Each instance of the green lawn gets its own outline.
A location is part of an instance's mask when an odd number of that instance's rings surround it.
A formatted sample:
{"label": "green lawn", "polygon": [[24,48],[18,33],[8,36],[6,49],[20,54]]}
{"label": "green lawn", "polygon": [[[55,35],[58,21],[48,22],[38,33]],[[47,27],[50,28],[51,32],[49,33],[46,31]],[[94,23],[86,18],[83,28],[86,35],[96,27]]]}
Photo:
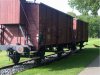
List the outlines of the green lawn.
{"label": "green lawn", "polygon": [[[0,68],[5,66],[13,64],[11,59],[9,59],[8,55],[7,57],[7,52],[5,51],[0,51]],[[29,60],[27,58],[21,58],[20,62],[22,61]]]}
{"label": "green lawn", "polygon": [[9,59],[7,56],[7,55],[6,51],[2,51],[1,53],[0,51],[0,67],[7,66],[5,65],[12,64],[11,60],[10,62]]}
{"label": "green lawn", "polygon": [[34,68],[15,74],[18,75],[79,75],[77,74],[81,71],[91,62],[99,55],[99,48],[96,48],[92,45],[95,44],[100,45],[99,41],[100,43],[100,40],[98,39],[96,39],[90,38],[88,43],[86,44],[88,44],[84,49],[83,51],[80,51],[80,53],[77,53],[72,55],[67,58],[61,60],[50,64],[45,66]]}

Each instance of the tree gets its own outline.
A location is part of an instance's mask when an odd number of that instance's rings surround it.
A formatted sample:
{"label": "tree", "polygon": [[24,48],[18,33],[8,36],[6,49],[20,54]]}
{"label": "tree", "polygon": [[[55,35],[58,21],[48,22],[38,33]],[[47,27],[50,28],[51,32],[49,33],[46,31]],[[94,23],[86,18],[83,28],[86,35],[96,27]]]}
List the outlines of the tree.
{"label": "tree", "polygon": [[89,28],[89,37],[94,37],[92,38],[96,37],[100,38],[100,16],[93,16],[81,15],[82,16],[78,16],[78,18],[84,21],[89,23],[88,30]]}
{"label": "tree", "polygon": [[74,9],[80,10],[79,11],[79,12],[85,15],[88,15],[88,12],[91,12],[91,15],[98,15],[98,13],[97,13],[100,8],[100,0],[68,0],[70,6]]}

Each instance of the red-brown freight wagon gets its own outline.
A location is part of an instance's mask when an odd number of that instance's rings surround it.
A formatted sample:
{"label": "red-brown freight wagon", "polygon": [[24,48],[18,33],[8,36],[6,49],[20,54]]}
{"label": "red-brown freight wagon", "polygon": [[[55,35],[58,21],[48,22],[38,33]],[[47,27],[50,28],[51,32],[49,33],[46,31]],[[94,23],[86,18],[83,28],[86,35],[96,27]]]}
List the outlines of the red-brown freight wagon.
{"label": "red-brown freight wagon", "polygon": [[[73,20],[73,17],[70,16],[66,14],[52,8],[44,4],[27,3],[26,3],[26,15],[28,19],[27,21],[29,33],[34,42],[36,41],[36,36],[38,35],[39,40],[35,43],[37,48],[42,45],[43,46],[52,46],[50,45],[55,46],[60,45],[67,44],[73,41],[71,40],[72,36],[73,35],[69,35],[71,34],[73,30],[72,31],[73,22],[72,24]],[[29,11],[31,12],[28,12]]]}
{"label": "red-brown freight wagon", "polygon": [[74,33],[75,41],[77,44],[80,43],[80,45],[83,45],[84,42],[88,42],[88,23],[85,22],[81,20],[79,20],[75,18],[73,20],[73,27]]}
{"label": "red-brown freight wagon", "polygon": [[88,40],[88,36],[87,38],[88,34],[87,35],[88,31],[88,24],[86,22],[79,20],[77,20],[77,26],[78,24],[77,31],[77,40],[78,42],[82,41],[86,42],[85,41],[87,42]]}
{"label": "red-brown freight wagon", "polygon": [[[1,32],[0,43],[5,45],[6,44],[17,44],[17,48],[19,46],[22,46],[20,47],[22,48],[16,49],[17,53],[8,56],[13,56],[14,60],[13,58],[14,63],[18,63],[20,57],[18,53],[23,53],[21,52],[27,53],[26,55],[31,58],[30,51],[34,51],[33,52],[32,58],[35,55],[40,57],[42,60],[44,57],[44,55],[46,51],[52,51],[58,54],[58,56],[61,56],[64,51],[63,48],[65,48],[65,47],[71,50],[71,51],[76,49],[76,44],[74,43],[78,42],[79,43],[83,41],[83,39],[86,40],[87,40],[87,33],[86,34],[87,29],[87,27],[85,32],[84,28],[88,26],[82,27],[85,23],[84,24],[80,21],[75,21],[76,23],[76,39],[74,35],[75,35],[73,28],[73,17],[70,16],[60,11],[46,5],[41,3],[40,4],[36,3],[28,3],[24,0],[1,0],[0,11],[0,16],[1,16],[0,20]],[[82,40],[83,34],[86,35],[86,38],[85,36]],[[6,5],[4,5],[4,2],[6,2]],[[24,46],[21,45],[26,45]],[[10,52],[9,54],[11,54]]]}

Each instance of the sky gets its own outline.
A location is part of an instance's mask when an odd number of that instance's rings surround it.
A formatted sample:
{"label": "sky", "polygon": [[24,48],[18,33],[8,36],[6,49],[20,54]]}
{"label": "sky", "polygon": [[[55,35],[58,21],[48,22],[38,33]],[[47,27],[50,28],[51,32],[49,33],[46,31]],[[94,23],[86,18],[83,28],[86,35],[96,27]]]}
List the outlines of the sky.
{"label": "sky", "polygon": [[[69,12],[73,12],[77,15],[78,15],[82,14],[80,13],[76,10],[75,9],[73,10],[68,4],[68,0],[36,0],[36,3],[40,3],[41,2],[48,5],[49,6],[50,6],[61,11],[65,13]],[[28,1],[33,1],[34,3],[34,0],[25,0]],[[98,12],[100,16],[100,9]]]}

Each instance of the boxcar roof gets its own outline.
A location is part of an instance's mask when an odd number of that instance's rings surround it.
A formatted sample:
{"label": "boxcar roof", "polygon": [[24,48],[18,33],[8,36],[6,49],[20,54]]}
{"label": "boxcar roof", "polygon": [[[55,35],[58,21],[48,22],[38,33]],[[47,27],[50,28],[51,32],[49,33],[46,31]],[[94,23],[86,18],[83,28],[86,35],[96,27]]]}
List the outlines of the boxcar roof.
{"label": "boxcar roof", "polygon": [[66,15],[67,16],[72,17],[70,18],[75,18],[71,16],[66,13],[63,12],[57,9],[47,5],[43,3],[34,3],[30,1],[25,2],[27,3],[34,4],[43,5],[49,8],[57,11]]}
{"label": "boxcar roof", "polygon": [[68,14],[61,11],[57,9],[47,5],[43,3],[40,3],[40,5],[43,5],[48,7],[52,9],[62,13],[73,18],[72,16],[68,15]]}

